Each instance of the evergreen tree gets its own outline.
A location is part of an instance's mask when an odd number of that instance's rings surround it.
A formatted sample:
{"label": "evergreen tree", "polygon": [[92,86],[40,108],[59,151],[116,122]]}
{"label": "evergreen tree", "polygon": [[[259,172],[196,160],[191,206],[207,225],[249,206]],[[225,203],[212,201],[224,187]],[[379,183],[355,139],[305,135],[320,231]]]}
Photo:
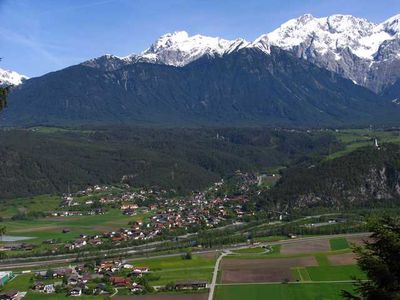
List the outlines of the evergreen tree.
{"label": "evergreen tree", "polygon": [[369,222],[370,229],[373,233],[371,237],[372,241],[368,242],[364,248],[360,246],[355,248],[359,267],[366,273],[369,281],[364,281],[358,280],[355,286],[355,294],[344,290],[343,295],[345,299],[360,299],[373,300],[377,299],[384,300],[395,300],[400,299],[400,218],[385,217]]}

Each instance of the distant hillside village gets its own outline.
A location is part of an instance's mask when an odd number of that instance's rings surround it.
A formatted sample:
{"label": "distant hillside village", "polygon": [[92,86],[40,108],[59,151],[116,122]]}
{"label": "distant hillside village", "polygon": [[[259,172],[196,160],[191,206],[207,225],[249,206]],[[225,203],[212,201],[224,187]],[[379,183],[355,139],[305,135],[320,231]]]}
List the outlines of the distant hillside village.
{"label": "distant hillside village", "polygon": [[[181,234],[196,232],[201,229],[209,229],[245,221],[256,216],[255,207],[247,205],[249,200],[248,192],[255,187],[260,187],[267,180],[277,180],[278,175],[257,175],[237,171],[234,177],[227,181],[222,179],[203,191],[193,192],[191,196],[185,197],[176,196],[174,190],[169,191],[152,188],[146,188],[132,190],[128,185],[118,189],[112,186],[105,186],[95,185],[72,194],[65,194],[60,201],[59,209],[46,212],[45,216],[50,219],[70,218],[76,216],[104,215],[111,209],[118,208],[121,215],[135,217],[127,225],[116,230],[103,231],[93,235],[83,232],[73,240],[66,243],[60,244],[56,239],[50,238],[42,243],[51,247],[50,254],[63,253],[89,247],[97,247],[104,244],[115,246],[132,241],[146,241],[161,237],[166,234],[176,233]],[[10,243],[0,244],[0,249],[4,251],[30,251],[39,246],[25,242],[23,243]],[[62,229],[62,233],[66,234],[70,233],[70,228],[66,227]]]}

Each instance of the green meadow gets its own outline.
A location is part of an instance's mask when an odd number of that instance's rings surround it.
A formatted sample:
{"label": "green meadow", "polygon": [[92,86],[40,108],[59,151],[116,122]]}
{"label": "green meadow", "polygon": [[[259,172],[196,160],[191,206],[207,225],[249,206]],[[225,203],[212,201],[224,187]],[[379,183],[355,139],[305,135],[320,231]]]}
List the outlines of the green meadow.
{"label": "green meadow", "polygon": [[341,290],[352,290],[352,285],[344,283],[312,283],[308,284],[251,284],[229,285],[219,285],[216,289],[215,300],[240,300],[244,299],[249,300],[263,300],[267,299],[276,300],[287,300],[310,299],[333,300],[343,299],[341,296]]}
{"label": "green meadow", "polygon": [[337,238],[335,239],[330,239],[330,246],[332,251],[341,250],[350,248],[348,243],[347,239],[343,238]]}
{"label": "green meadow", "polygon": [[398,131],[369,130],[370,129],[346,129],[344,130],[340,130],[337,132],[335,132],[335,135],[339,141],[343,143],[345,147],[343,150],[334,153],[328,156],[328,159],[333,159],[342,156],[351,152],[359,148],[364,146],[373,145],[373,139],[377,138],[379,144],[386,143],[393,143],[400,144],[400,132]]}
{"label": "green meadow", "polygon": [[[128,227],[129,221],[144,220],[150,217],[151,213],[138,214],[134,216],[129,216],[123,215],[119,209],[111,209],[102,215],[78,216],[56,217],[49,217],[31,220],[11,221],[2,222],[1,224],[7,228],[6,235],[31,237],[34,238],[28,241],[31,243],[40,243],[48,239],[58,239],[63,242],[79,237],[80,234],[95,234],[118,229],[122,227]],[[67,228],[71,231],[67,233],[62,233],[63,228]]]}
{"label": "green meadow", "polygon": [[175,256],[131,261],[131,263],[137,266],[146,266],[150,268],[152,272],[152,276],[155,280],[150,281],[152,285],[165,285],[166,283],[173,282],[180,280],[205,280],[210,282],[216,258],[211,256],[209,257],[198,255],[193,255],[191,259],[184,259],[180,256]]}

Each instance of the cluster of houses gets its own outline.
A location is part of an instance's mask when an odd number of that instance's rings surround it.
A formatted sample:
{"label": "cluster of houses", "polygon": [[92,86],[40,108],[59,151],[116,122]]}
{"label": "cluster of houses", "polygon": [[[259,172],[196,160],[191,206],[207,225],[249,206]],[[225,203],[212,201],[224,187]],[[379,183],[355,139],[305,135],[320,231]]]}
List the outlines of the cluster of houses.
{"label": "cluster of houses", "polygon": [[[59,292],[66,293],[70,296],[78,297],[84,294],[107,295],[114,291],[115,288],[126,288],[133,293],[138,293],[143,292],[145,288],[137,282],[137,279],[150,272],[149,267],[144,267],[134,266],[130,264],[124,264],[120,261],[104,261],[94,267],[94,269],[89,269],[83,265],[72,268],[59,269],[50,273],[47,271],[36,273],[36,277],[40,279],[34,283],[32,288],[34,291],[48,294],[56,292],[56,286],[60,287]],[[49,282],[50,279],[56,283],[50,284],[45,284],[44,281]],[[120,275],[127,274],[127,276]]]}
{"label": "cluster of houses", "polygon": [[[150,189],[137,192],[128,191],[116,196],[114,195],[104,196],[99,200],[102,205],[115,204],[119,205],[121,214],[135,216],[140,208],[140,213],[147,212],[151,212],[152,216],[144,221],[131,222],[130,227],[121,228],[117,230],[106,232],[100,235],[90,236],[82,235],[78,238],[66,244],[64,249],[73,250],[85,247],[89,245],[96,246],[100,245],[105,242],[119,243],[131,240],[148,240],[158,236],[167,231],[172,231],[178,229],[189,231],[193,228],[214,228],[225,224],[228,219],[233,222],[242,220],[245,215],[252,216],[256,212],[245,212],[242,208],[244,203],[248,201],[246,193],[241,193],[231,196],[227,196],[213,197],[212,194],[224,188],[225,181],[221,180],[213,185],[209,190],[194,193],[192,196],[181,198],[170,198],[164,197],[166,191],[159,191]],[[240,173],[236,175],[241,178],[240,184],[237,190],[247,190],[251,184],[257,184],[257,177],[247,174]],[[63,203],[68,203],[74,205],[73,197],[66,196]],[[138,205],[143,203],[149,197],[158,201],[154,202],[150,200],[145,207]],[[73,214],[73,211],[68,211],[65,215]],[[103,190],[106,188],[96,187]],[[90,189],[91,192],[96,189]]]}
{"label": "cluster of houses", "polygon": [[0,251],[30,251],[37,247],[36,245],[27,243],[3,243],[5,244],[0,244]]}

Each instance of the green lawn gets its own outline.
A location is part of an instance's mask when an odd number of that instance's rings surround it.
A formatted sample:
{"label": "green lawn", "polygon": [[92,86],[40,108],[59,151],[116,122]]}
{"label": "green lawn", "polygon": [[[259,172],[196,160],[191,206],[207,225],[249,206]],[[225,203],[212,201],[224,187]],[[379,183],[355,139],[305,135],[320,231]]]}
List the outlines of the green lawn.
{"label": "green lawn", "polygon": [[24,291],[28,291],[30,287],[33,284],[29,281],[32,277],[32,275],[27,274],[25,275],[19,275],[14,278],[6,284],[5,289],[6,290],[13,290]]}
{"label": "green lawn", "polygon": [[330,239],[330,246],[332,251],[347,249],[349,248],[349,246],[348,242],[346,238],[336,238],[334,239]]}
{"label": "green lawn", "polygon": [[150,281],[151,285],[157,286],[166,284],[170,282],[175,282],[181,280],[206,280],[207,282],[211,282],[212,275],[213,269],[212,267],[200,267],[198,268],[188,268],[171,270],[159,271],[152,272],[152,276],[160,277],[156,280]]}
{"label": "green lawn", "polygon": [[188,260],[184,259],[179,255],[175,256],[149,259],[139,260],[134,260],[132,263],[137,266],[145,266],[150,267],[151,270],[155,271],[159,270],[161,271],[186,268],[196,268],[213,267],[216,259],[203,256],[199,255],[193,255],[192,259]]}
{"label": "green lawn", "polygon": [[321,253],[322,254],[317,254],[313,256],[316,258],[316,259],[320,267],[321,266],[329,266],[330,264],[330,263],[326,255]]}
{"label": "green lawn", "polygon": [[151,285],[164,285],[168,282],[182,280],[205,280],[210,281],[216,259],[197,255],[193,255],[191,260],[184,260],[181,256],[177,256],[162,258],[139,260],[135,260],[131,263],[138,266],[149,266],[152,272],[152,277],[159,277],[159,279],[151,281]]}
{"label": "green lawn", "polygon": [[217,286],[215,297],[216,300],[263,300],[267,299],[276,300],[296,300],[303,299],[312,300],[316,299],[321,300],[339,300],[343,299],[340,294],[343,289],[348,290],[352,290],[352,284],[337,284],[331,283],[327,284],[323,283],[310,284],[306,284],[266,284],[232,285]]}
{"label": "green lawn", "polygon": [[306,269],[309,274],[312,281],[331,281],[348,280],[352,280],[353,275],[357,277],[357,278],[364,279],[366,278],[365,274],[359,269],[357,265],[346,265],[342,266],[330,266],[310,267],[306,267]]}
{"label": "green lawn", "polygon": [[[103,215],[83,216],[57,217],[49,217],[35,220],[13,221],[2,222],[2,225],[6,226],[8,235],[34,237],[34,239],[28,241],[30,242],[35,243],[40,243],[45,240],[50,239],[59,239],[64,242],[79,237],[80,234],[93,234],[116,229],[127,226],[130,221],[147,219],[152,213],[141,214],[130,216],[123,215],[119,209],[112,209]],[[63,228],[69,228],[70,232],[65,234],[61,232]]]}
{"label": "green lawn", "polygon": [[299,268],[294,268],[291,270],[294,281],[311,281],[310,275],[309,274],[306,269],[307,268],[301,267],[297,267]]}

